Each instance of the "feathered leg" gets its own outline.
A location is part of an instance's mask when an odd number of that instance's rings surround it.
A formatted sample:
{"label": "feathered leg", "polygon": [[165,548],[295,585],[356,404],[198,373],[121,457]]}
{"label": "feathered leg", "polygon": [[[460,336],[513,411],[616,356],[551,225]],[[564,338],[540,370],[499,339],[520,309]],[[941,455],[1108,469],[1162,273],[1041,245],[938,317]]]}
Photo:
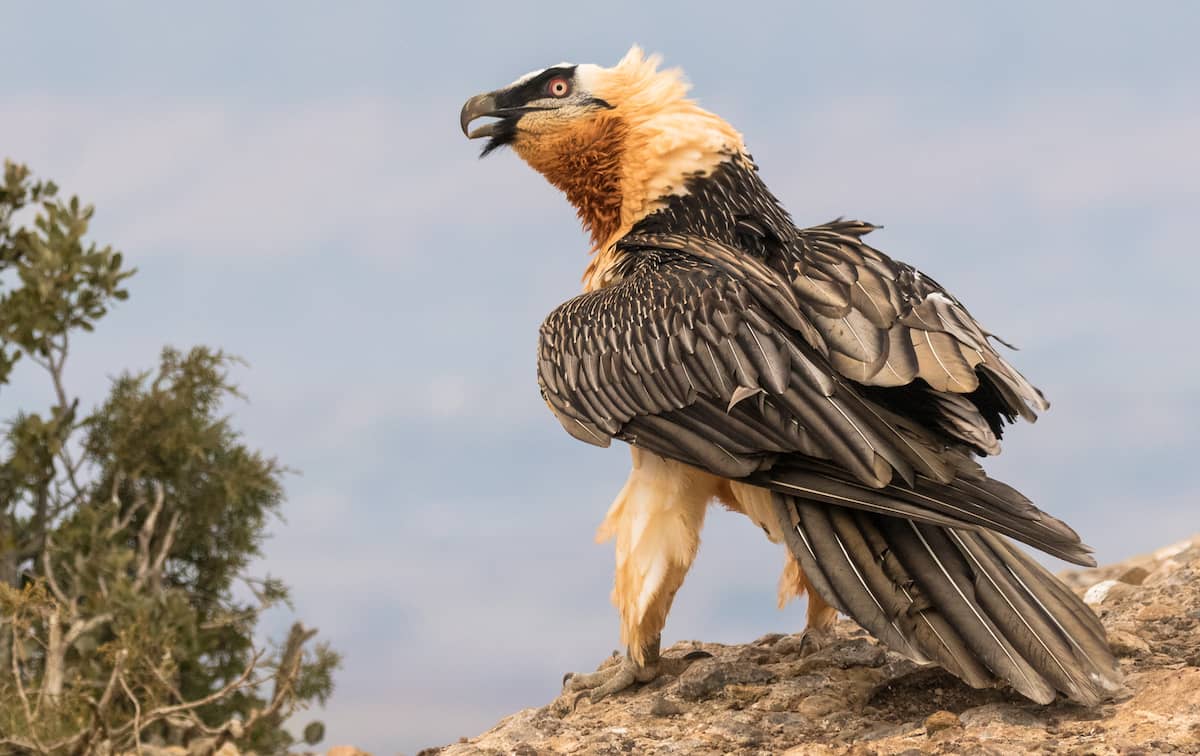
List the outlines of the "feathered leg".
{"label": "feathered leg", "polygon": [[[792,599],[807,595],[806,623],[801,649],[802,654],[814,652],[824,646],[831,636],[832,628],[837,617],[837,610],[809,585],[801,566],[794,554],[788,551],[785,558],[785,566],[778,585],[778,605],[781,609]],[[744,514],[761,527],[772,543],[784,543],[785,538],[777,517],[772,492],[760,487],[728,480],[719,499],[730,509]]]}
{"label": "feathered leg", "polygon": [[722,480],[695,468],[633,447],[633,467],[629,479],[611,507],[597,534],[598,542],[616,538],[616,571],[612,599],[620,614],[622,642],[627,646],[627,656],[618,664],[591,674],[570,674],[565,679],[565,691],[580,691],[593,702],[638,682],[647,682],[662,672],[667,661],[660,658],[660,635],[675,595],[695,557],[706,508],[717,495]]}
{"label": "feathered leg", "polygon": [[786,555],[785,567],[779,581],[778,598],[778,605],[781,609],[792,599],[807,595],[806,623],[801,644],[801,656],[810,654],[826,646],[832,637],[833,626],[837,618],[837,609],[831,605],[816,591],[809,584],[801,566],[790,550]]}

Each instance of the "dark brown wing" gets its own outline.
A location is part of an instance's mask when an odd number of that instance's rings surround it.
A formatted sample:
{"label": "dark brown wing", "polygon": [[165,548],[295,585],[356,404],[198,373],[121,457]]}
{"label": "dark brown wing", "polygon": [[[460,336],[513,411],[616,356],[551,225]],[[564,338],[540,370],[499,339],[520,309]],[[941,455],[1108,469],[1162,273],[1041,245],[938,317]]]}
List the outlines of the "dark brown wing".
{"label": "dark brown wing", "polygon": [[547,317],[540,334],[538,369],[544,397],[567,431],[579,439],[604,446],[614,437],[730,478],[741,478],[789,494],[812,487],[833,503],[945,526],[994,528],[1068,560],[1089,564],[1087,550],[1069,527],[1039,510],[1013,489],[986,478],[961,445],[950,445],[923,426],[869,398],[833,366],[833,351],[821,329],[806,313],[807,300],[764,263],[710,240],[677,236],[629,239],[614,285],[570,300]]}
{"label": "dark brown wing", "polygon": [[[990,530],[1010,535],[1070,561],[1093,563],[1074,532],[1005,485],[986,477],[951,434],[866,396],[869,392],[924,390],[937,397],[961,397],[983,417],[970,393],[971,379],[957,363],[923,362],[921,353],[894,368],[912,373],[907,384],[888,387],[869,383],[889,361],[894,334],[932,338],[935,350],[948,343],[977,377],[990,363],[1012,395],[995,392],[1003,403],[1041,397],[987,348],[985,335],[953,300],[915,294],[908,307],[879,304],[905,290],[899,276],[870,278],[868,256],[855,263],[848,252],[818,275],[811,264],[790,281],[767,262],[706,239],[683,237],[628,240],[613,286],[575,298],[551,314],[540,331],[539,376],[546,401],[567,430],[580,439],[605,446],[615,437],[662,455],[771,489],[784,537],[814,591],[894,649],[919,661],[935,660],[974,687],[1002,679],[1033,700],[1047,704],[1058,692],[1091,706],[1120,689],[1120,672],[1094,614],[1050,574]],[[876,366],[852,381],[839,354]],[[947,390],[937,392],[923,375],[941,369]],[[873,343],[880,354],[868,355],[859,345]]]}
{"label": "dark brown wing", "polygon": [[[978,324],[962,304],[936,282],[910,266],[894,260],[866,244],[861,237],[876,227],[856,221],[837,221],[797,231],[794,238],[772,250],[772,258],[762,265],[775,274],[776,283],[790,287],[794,300],[788,302],[809,325],[800,331],[841,376],[869,388],[866,395],[893,409],[985,454],[997,454],[1003,423],[1019,416],[1031,421],[1049,406],[1042,394],[998,353],[989,340],[990,334]],[[623,243],[633,247],[644,244],[683,250],[708,247],[716,257],[747,257],[735,249],[716,250],[712,242],[681,234],[663,234],[650,237],[632,237]]]}

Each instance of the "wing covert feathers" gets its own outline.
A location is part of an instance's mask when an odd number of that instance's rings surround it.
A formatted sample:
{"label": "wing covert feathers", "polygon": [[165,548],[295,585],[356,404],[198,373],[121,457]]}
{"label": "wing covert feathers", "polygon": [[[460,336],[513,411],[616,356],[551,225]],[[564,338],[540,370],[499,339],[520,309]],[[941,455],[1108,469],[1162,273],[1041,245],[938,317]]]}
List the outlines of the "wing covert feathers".
{"label": "wing covert feathers", "polygon": [[[1031,421],[1049,406],[1042,394],[1006,361],[991,344],[991,335],[978,324],[962,304],[933,280],[908,265],[891,259],[860,239],[876,227],[856,221],[837,221],[796,231],[791,243],[780,248],[772,261],[761,261],[737,249],[701,236],[680,233],[634,234],[621,242],[622,248],[656,247],[684,251],[703,257],[747,282],[748,289],[818,351],[841,376],[864,386],[891,388],[911,385],[917,379],[934,392],[974,394],[984,381],[1000,401],[999,411],[1009,419],[1019,416]],[[998,452],[998,441],[982,418],[963,411],[961,404],[955,417],[941,425],[946,434],[989,454]]]}
{"label": "wing covert feathers", "polygon": [[800,563],[806,578],[823,599],[847,614],[890,647],[918,661],[935,661],[974,687],[988,686],[998,678],[1035,702],[1050,703],[1059,692],[1084,705],[1095,705],[1121,688],[1121,676],[1098,621],[1089,609],[1045,570],[998,535],[930,524],[870,512],[840,509],[823,502],[776,493],[775,504],[788,545]]}
{"label": "wing covert feathers", "polygon": [[[1075,563],[1093,564],[1087,549],[1069,527],[1038,509],[1017,491],[987,478],[970,457],[969,448],[997,449],[997,435],[970,395],[919,388],[917,399],[904,395],[923,415],[893,401],[897,389],[860,386],[839,373],[832,355],[853,350],[854,332],[880,334],[871,322],[889,316],[897,306],[877,307],[872,315],[848,316],[836,342],[812,344],[788,322],[809,322],[791,288],[772,285],[776,275],[762,262],[711,240],[659,235],[655,246],[625,256],[613,286],[574,298],[555,310],[542,326],[538,357],[539,377],[544,398],[569,434],[592,444],[605,445],[614,437],[731,479],[742,479],[780,492],[812,496],[828,503],[909,518],[928,524],[969,529],[993,529]],[[865,264],[866,293],[890,286],[874,266]],[[940,356],[949,337],[939,331],[932,343]],[[881,341],[877,339],[858,353],[868,360]],[[975,387],[1000,385],[980,372]],[[970,438],[972,443],[947,443],[952,438]]]}

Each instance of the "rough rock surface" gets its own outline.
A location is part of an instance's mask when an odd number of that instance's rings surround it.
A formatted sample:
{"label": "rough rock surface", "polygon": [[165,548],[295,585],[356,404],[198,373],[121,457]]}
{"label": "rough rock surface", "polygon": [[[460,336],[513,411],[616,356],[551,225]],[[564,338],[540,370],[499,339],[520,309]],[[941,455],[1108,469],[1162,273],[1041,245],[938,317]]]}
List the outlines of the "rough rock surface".
{"label": "rough rock surface", "polygon": [[[180,746],[158,746],[151,744],[143,744],[138,751],[121,752],[118,756],[258,756],[252,751],[242,751],[232,743],[226,743],[213,752],[211,742],[207,743],[201,739],[193,742],[188,747]],[[350,745],[337,745],[325,752],[324,756],[372,756],[368,753]],[[322,756],[318,752],[307,751],[289,751],[285,756]]]}
{"label": "rough rock surface", "polygon": [[1036,706],[1007,689],[972,690],[937,667],[920,667],[879,646],[851,621],[840,621],[834,641],[808,656],[801,655],[800,636],[769,635],[741,647],[692,642],[675,644],[666,654],[677,657],[700,649],[713,655],[694,663],[679,677],[665,677],[592,705],[583,700],[574,711],[563,697],[546,706],[513,714],[482,735],[421,753],[454,756],[573,754],[1019,754],[1117,754],[1200,753],[1200,539],[1200,535],[1154,553],[1104,568],[1067,573],[1061,576],[1093,605],[1107,629],[1126,676],[1127,694],[1094,710],[1060,701],[1048,706]]}

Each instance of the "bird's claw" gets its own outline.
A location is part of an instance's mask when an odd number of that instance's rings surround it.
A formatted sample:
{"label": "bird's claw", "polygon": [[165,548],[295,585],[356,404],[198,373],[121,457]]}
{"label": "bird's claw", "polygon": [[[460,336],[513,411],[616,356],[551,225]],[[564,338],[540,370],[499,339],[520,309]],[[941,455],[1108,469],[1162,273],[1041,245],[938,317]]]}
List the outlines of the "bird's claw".
{"label": "bird's claw", "polygon": [[651,666],[638,665],[627,657],[623,657],[617,663],[604,667],[593,673],[578,674],[568,673],[563,677],[563,693],[577,693],[572,699],[570,708],[573,712],[581,699],[585,698],[591,703],[595,703],[636,683],[648,681],[657,676],[657,665]]}
{"label": "bird's claw", "polygon": [[829,629],[813,627],[808,627],[804,631],[801,637],[800,646],[800,656],[803,658],[811,655],[829,646],[833,639],[834,633]]}
{"label": "bird's claw", "polygon": [[593,673],[568,673],[563,676],[563,695],[575,693],[570,702],[570,711],[574,712],[580,701],[585,699],[593,704],[636,684],[650,682],[662,674],[679,675],[697,659],[712,657],[709,653],[702,651],[693,651],[682,657],[660,658],[653,664],[639,665],[628,657],[621,657],[617,663],[605,666]]}

